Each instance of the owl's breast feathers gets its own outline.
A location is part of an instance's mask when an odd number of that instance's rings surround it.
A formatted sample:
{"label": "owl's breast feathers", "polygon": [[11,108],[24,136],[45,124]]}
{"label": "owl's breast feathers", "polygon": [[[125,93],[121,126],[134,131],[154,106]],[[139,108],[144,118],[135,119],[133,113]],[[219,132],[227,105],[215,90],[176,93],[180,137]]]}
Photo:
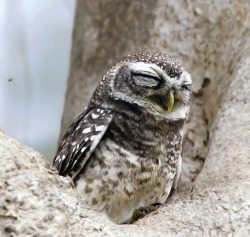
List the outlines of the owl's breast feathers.
{"label": "owl's breast feathers", "polygon": [[112,140],[120,147],[127,150],[133,154],[141,158],[144,163],[157,162],[164,162],[166,165],[175,166],[176,162],[181,151],[182,139],[181,131],[183,127],[184,120],[173,121],[171,122],[163,121],[159,121],[154,118],[151,114],[144,112],[142,113],[139,109],[129,110],[124,109],[120,109],[113,118],[113,119],[104,137]]}
{"label": "owl's breast feathers", "polygon": [[181,135],[179,130],[182,126],[184,121],[173,122],[179,124],[173,124],[157,121],[149,115],[144,116],[139,112],[121,112],[112,112],[113,118],[106,132],[98,145],[90,157],[87,164],[77,178],[76,183],[77,189],[88,205],[95,207],[98,211],[105,211],[111,219],[119,223],[129,220],[135,208],[139,206],[146,206],[158,202],[164,203],[171,189],[176,172],[177,162],[181,152]]}

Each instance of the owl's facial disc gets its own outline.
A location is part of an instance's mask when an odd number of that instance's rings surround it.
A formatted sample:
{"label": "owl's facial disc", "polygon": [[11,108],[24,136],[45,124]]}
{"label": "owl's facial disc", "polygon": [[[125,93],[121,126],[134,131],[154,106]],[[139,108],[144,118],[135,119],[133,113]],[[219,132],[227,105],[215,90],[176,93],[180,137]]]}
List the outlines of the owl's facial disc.
{"label": "owl's facial disc", "polygon": [[175,77],[170,77],[158,64],[139,62],[132,63],[128,63],[124,65],[118,70],[117,77],[115,78],[114,89],[115,95],[121,99],[131,103],[135,103],[147,109],[151,113],[157,114],[166,118],[185,118],[188,108],[191,92],[191,87],[192,81],[190,75],[184,71]]}
{"label": "owl's facial disc", "polygon": [[161,106],[165,110],[171,112],[174,107],[178,107],[181,103],[188,104],[189,98],[183,98],[191,93],[191,79],[189,75],[184,72],[178,77],[170,77],[162,68],[155,64],[148,64],[139,62],[141,63],[134,63],[130,65],[130,69],[132,73],[130,82],[135,93],[140,93],[141,97],[150,100],[155,104]]}

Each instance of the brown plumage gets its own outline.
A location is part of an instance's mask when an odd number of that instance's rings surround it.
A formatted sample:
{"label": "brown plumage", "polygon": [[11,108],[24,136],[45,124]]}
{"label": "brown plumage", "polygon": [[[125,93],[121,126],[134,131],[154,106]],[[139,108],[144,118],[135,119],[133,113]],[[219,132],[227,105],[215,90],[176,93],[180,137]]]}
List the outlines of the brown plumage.
{"label": "brown plumage", "polygon": [[61,175],[70,175],[75,182],[77,189],[87,204],[102,212],[106,213],[109,218],[118,223],[129,221],[133,213],[134,209],[156,203],[164,203],[167,198],[172,187],[176,185],[180,174],[182,142],[182,129],[188,110],[192,81],[190,76],[178,63],[176,59],[165,54],[154,52],[139,52],[123,58],[110,69],[96,89],[88,106],[84,111],[71,125],[62,140],[53,163]]}

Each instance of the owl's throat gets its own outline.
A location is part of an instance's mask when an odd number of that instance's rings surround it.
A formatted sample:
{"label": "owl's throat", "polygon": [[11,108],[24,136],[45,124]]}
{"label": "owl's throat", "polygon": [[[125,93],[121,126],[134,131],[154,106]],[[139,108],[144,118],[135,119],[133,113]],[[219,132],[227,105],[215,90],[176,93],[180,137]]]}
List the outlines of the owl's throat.
{"label": "owl's throat", "polygon": [[117,145],[122,147],[140,156],[145,158],[155,156],[159,153],[159,149],[161,149],[163,153],[167,151],[167,148],[171,148],[175,149],[176,144],[181,144],[181,130],[184,124],[184,120],[172,121],[174,122],[162,121],[160,122],[154,118],[149,114],[144,115],[138,114],[134,112],[129,115],[120,113],[116,116],[112,122],[108,131],[107,136],[113,140]]}

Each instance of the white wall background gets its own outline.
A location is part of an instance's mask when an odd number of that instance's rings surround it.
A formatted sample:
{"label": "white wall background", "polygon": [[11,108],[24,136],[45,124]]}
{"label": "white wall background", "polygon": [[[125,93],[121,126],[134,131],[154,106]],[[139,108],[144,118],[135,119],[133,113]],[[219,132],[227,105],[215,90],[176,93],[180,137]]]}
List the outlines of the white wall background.
{"label": "white wall background", "polygon": [[5,133],[26,144],[40,151],[50,160],[52,159],[55,151],[59,132],[64,100],[64,96],[69,69],[71,41],[75,4],[75,0],[0,0],[0,125]]}

